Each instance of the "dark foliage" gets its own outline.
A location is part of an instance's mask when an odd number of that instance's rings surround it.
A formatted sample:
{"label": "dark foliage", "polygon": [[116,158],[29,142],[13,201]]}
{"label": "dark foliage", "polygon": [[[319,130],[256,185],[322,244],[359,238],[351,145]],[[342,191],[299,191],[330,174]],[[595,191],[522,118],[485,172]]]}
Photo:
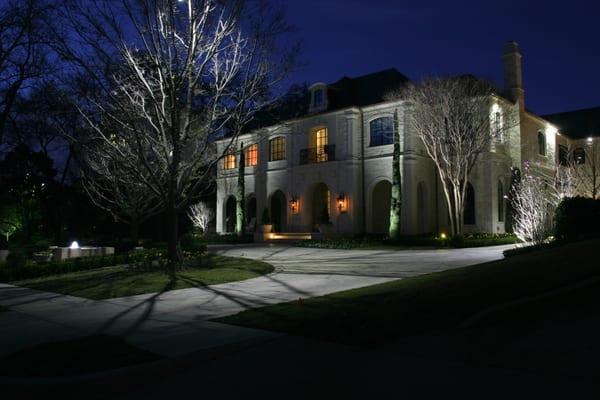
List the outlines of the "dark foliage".
{"label": "dark foliage", "polygon": [[561,201],[556,210],[555,217],[555,235],[557,239],[569,241],[595,237],[600,237],[600,200],[581,197],[575,197],[571,198],[567,198]]}

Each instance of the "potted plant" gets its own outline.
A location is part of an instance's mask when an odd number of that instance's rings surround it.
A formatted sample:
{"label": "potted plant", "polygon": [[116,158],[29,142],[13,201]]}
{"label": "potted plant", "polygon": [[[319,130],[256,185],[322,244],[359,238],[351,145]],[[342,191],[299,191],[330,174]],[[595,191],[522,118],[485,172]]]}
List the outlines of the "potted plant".
{"label": "potted plant", "polygon": [[264,233],[269,233],[271,232],[273,227],[271,221],[271,219],[269,211],[267,207],[265,207],[263,211],[261,222],[261,231]]}
{"label": "potted plant", "polygon": [[5,262],[7,258],[9,253],[8,246],[8,242],[4,240],[0,240],[0,262]]}
{"label": "potted plant", "polygon": [[321,214],[319,228],[319,232],[324,233],[322,234],[329,233],[331,230],[331,224],[329,212],[327,206],[324,206],[323,210]]}

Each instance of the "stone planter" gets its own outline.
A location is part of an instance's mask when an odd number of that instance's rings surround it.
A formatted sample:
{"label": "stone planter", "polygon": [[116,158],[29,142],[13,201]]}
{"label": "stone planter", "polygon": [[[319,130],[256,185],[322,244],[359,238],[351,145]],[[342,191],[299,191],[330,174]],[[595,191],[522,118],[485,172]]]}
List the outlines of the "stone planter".
{"label": "stone planter", "polygon": [[0,262],[5,262],[8,256],[9,252],[9,250],[0,250]]}
{"label": "stone planter", "polygon": [[262,233],[271,233],[272,231],[273,225],[269,224],[264,224],[266,225],[261,225],[260,228]]}

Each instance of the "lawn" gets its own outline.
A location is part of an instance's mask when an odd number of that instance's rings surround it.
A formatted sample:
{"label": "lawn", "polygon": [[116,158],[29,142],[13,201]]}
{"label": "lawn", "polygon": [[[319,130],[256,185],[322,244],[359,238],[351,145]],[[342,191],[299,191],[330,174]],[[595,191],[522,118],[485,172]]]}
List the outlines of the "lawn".
{"label": "lawn", "polygon": [[489,307],[555,289],[600,275],[600,266],[597,262],[597,250],[600,240],[576,243],[493,262],[406,279],[305,300],[301,303],[291,302],[243,312],[229,317],[217,319],[221,322],[262,329],[286,332],[309,337],[352,344],[375,345],[403,337],[456,327],[468,318]]}
{"label": "lawn", "polygon": [[227,257],[214,255],[208,255],[205,262],[201,266],[187,269],[177,272],[174,281],[170,281],[168,276],[163,271],[135,271],[123,266],[117,266],[18,281],[10,282],[11,284],[40,290],[65,294],[96,300],[158,292],[244,280],[264,275],[273,271],[273,266],[264,262],[240,258]]}

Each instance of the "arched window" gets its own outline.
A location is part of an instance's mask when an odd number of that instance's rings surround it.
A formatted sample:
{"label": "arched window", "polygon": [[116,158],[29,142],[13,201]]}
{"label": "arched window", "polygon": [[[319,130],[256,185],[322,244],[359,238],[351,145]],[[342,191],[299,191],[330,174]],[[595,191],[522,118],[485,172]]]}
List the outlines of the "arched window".
{"label": "arched window", "polygon": [[574,150],[573,155],[574,161],[579,165],[585,164],[586,160],[585,150],[581,147],[579,147]]}
{"label": "arched window", "polygon": [[256,166],[258,162],[258,145],[256,144],[251,144],[245,148],[245,166]]}
{"label": "arched window", "polygon": [[502,181],[498,181],[497,193],[498,217],[498,221],[503,223],[504,219],[504,213],[505,215],[504,206],[504,192],[503,185]]}
{"label": "arched window", "polygon": [[269,161],[286,160],[286,142],[285,137],[279,136],[269,141]]}
{"label": "arched window", "polygon": [[391,144],[393,143],[394,126],[394,121],[392,117],[383,117],[372,120],[370,123],[370,147]]}
{"label": "arched window", "polygon": [[539,155],[545,156],[546,154],[546,137],[545,135],[542,131],[538,131],[537,137],[538,145],[538,151]]}
{"label": "arched window", "polygon": [[503,141],[503,116],[501,111],[498,105],[494,104],[492,108],[490,117],[491,121],[492,136],[498,141],[501,142]]}
{"label": "arched window", "polygon": [[236,167],[236,157],[235,153],[231,152],[224,156],[224,169],[226,170],[235,169]]}
{"label": "arched window", "polygon": [[465,225],[475,225],[475,194],[474,189],[471,183],[467,182],[465,194],[464,205],[464,211],[463,220]]}

